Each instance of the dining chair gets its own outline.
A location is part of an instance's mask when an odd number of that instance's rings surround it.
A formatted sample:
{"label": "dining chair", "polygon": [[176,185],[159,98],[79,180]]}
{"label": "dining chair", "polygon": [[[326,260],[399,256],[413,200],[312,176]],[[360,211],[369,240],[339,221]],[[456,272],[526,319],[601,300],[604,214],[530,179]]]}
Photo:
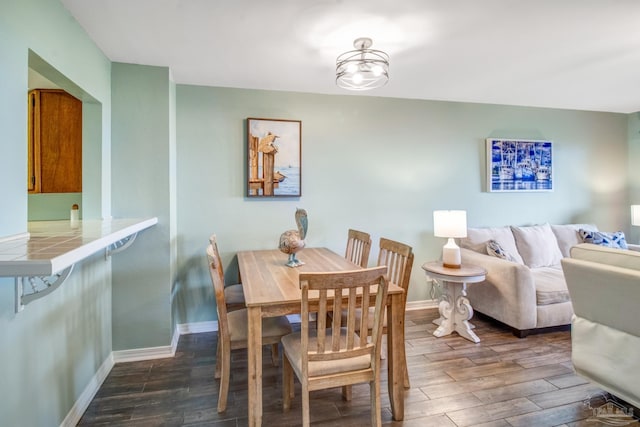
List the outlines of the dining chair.
{"label": "dining chair", "polygon": [[412,247],[403,243],[384,238],[380,238],[379,245],[379,253],[377,263],[378,266],[387,265],[387,275],[390,282],[399,286],[404,290],[403,301],[403,307],[402,311],[403,317],[406,307],[407,295],[409,287],[412,268],[414,259],[414,255],[412,251]]}
{"label": "dining chair", "polygon": [[[371,426],[381,426],[380,377],[380,349],[383,315],[385,311],[388,287],[385,267],[374,267],[364,269],[341,272],[330,272],[300,273],[299,280],[302,292],[301,301],[301,331],[282,337],[283,353],[283,409],[290,409],[291,400],[294,395],[294,372],[302,386],[302,426],[310,426],[309,395],[311,391],[342,386],[348,386],[360,383],[370,383]],[[357,335],[357,329],[367,329],[367,324],[357,325],[355,309],[369,312],[371,295],[375,294],[374,317],[372,339],[368,340],[367,334]],[[313,302],[313,311],[317,313],[317,327],[309,327],[310,295],[318,298],[317,304]],[[345,306],[347,312],[346,321],[342,321],[342,316],[334,316],[330,324],[326,324],[327,312],[342,310]]]}
{"label": "dining chair", "polygon": [[[215,378],[220,378],[220,386],[217,411],[222,412],[226,410],[230,376],[230,356],[232,350],[247,348],[248,322],[246,308],[232,311],[228,311],[226,307],[222,269],[221,263],[213,245],[209,244],[207,248],[207,254],[210,274],[215,294],[218,318],[218,341],[215,371]],[[277,367],[277,347],[282,337],[292,332],[292,328],[286,316],[263,318],[262,329],[262,341],[265,345],[272,344],[273,364]]]}
{"label": "dining chair", "polygon": [[[410,278],[414,260],[414,255],[412,251],[412,247],[403,243],[385,238],[380,238],[379,245],[379,253],[377,263],[378,266],[387,265],[387,275],[389,282],[398,285],[403,289],[402,306],[401,316],[404,320],[406,309],[407,298],[410,282]],[[410,388],[409,376],[405,357],[404,384],[405,388]],[[387,334],[387,319],[385,314],[383,322],[383,334]],[[372,325],[371,315],[369,325]]]}
{"label": "dining chair", "polygon": [[364,268],[368,267],[368,260],[372,241],[368,233],[352,229],[348,229],[348,237],[345,255],[346,259]]}
{"label": "dining chair", "polygon": [[[227,310],[231,311],[245,308],[245,301],[242,284],[233,284],[224,286],[224,293]],[[217,259],[221,260],[217,243],[217,238],[216,234],[212,234],[209,238],[209,241],[212,246]],[[220,262],[220,269],[223,279],[224,284],[224,272],[222,264]]]}
{"label": "dining chair", "polygon": [[[389,282],[401,287],[404,290],[401,315],[404,319],[406,308],[407,294],[409,289],[410,279],[414,258],[412,247],[403,243],[385,238],[380,238],[379,245],[379,252],[377,262],[377,266],[387,266],[387,275]],[[368,316],[368,329],[371,334],[374,317],[373,311],[370,308]],[[405,365],[404,384],[405,388],[410,388],[410,382],[405,358]],[[387,318],[386,313],[383,317],[383,334],[387,334]],[[347,399],[350,399],[350,388],[346,388]],[[361,317],[361,312],[357,312],[356,315]],[[342,316],[344,319],[345,313],[343,310]]]}

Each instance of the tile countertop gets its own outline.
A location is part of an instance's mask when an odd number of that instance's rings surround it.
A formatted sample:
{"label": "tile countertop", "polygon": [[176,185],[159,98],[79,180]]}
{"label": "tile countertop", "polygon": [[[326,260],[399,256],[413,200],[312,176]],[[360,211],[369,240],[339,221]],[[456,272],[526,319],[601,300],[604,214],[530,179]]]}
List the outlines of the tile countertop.
{"label": "tile countertop", "polygon": [[0,239],[0,277],[33,276],[51,276],[109,246],[158,223],[157,217],[143,219],[81,220],[73,224],[69,220],[53,221],[34,221],[28,223],[28,234]]}

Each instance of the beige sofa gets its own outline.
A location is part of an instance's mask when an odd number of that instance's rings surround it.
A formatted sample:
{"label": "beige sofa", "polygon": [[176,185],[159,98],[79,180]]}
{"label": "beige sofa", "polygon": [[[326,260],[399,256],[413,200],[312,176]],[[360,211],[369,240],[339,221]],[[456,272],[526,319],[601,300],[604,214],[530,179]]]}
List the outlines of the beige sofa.
{"label": "beige sofa", "polygon": [[640,254],[638,246],[629,245],[631,250],[612,249],[590,244],[581,244],[571,249],[571,259],[562,259],[562,265],[575,312],[572,321],[572,361],[577,373],[593,382],[603,389],[637,407],[640,407],[640,325],[638,314],[638,306],[640,302]]}
{"label": "beige sofa", "polygon": [[[485,281],[468,286],[468,296],[474,310],[497,320],[511,327],[516,336],[525,337],[531,332],[570,324],[573,310],[560,263],[562,258],[568,256],[571,247],[582,242],[577,230],[582,229],[596,230],[596,226],[585,224],[555,225],[544,224],[524,227],[509,226],[489,228],[468,228],[467,237],[459,241],[463,263],[469,263],[484,267],[488,272]],[[499,244],[506,256],[502,258],[490,255],[487,249],[487,243],[492,240]]]}

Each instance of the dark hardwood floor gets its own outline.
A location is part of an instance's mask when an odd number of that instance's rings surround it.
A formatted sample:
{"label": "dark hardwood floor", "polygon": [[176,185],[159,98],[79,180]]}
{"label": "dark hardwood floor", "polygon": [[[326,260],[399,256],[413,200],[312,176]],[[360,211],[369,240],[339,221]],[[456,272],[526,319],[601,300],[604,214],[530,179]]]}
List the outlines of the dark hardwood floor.
{"label": "dark hardwood floor", "polygon": [[[570,331],[557,331],[518,339],[506,328],[483,318],[472,319],[481,342],[477,345],[455,334],[437,339],[432,334],[436,327],[432,322],[437,316],[437,309],[408,311],[406,322],[406,346],[411,384],[405,398],[405,421],[397,422],[392,420],[386,388],[386,369],[383,373],[383,424],[387,426],[487,426],[592,426],[605,425],[593,420],[593,411],[585,402],[592,396],[597,396],[600,390],[574,374],[570,359]],[[246,351],[237,351],[232,354],[232,373],[228,410],[220,415],[216,410],[219,383],[213,377],[215,363],[216,333],[203,333],[181,336],[175,358],[116,364],[91,403],[80,422],[79,426],[247,426]],[[339,389],[311,393],[311,423],[316,426],[368,426],[370,413],[368,385],[354,386],[352,402],[343,402]],[[284,413],[281,408],[281,372],[270,364],[270,350],[265,347],[263,375],[264,426],[296,426],[301,424],[300,387],[296,380],[296,395],[290,411]]]}

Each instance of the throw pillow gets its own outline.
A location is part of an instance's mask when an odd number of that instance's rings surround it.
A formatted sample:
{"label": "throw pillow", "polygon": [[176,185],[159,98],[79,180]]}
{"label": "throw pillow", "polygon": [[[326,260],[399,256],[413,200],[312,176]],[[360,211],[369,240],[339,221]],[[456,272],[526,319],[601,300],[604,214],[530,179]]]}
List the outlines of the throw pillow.
{"label": "throw pillow", "polygon": [[531,268],[544,267],[559,265],[562,258],[562,254],[558,246],[556,238],[549,224],[532,226],[520,227],[511,226],[518,250],[524,261],[524,264]]}
{"label": "throw pillow", "polygon": [[514,257],[504,250],[498,242],[494,240],[489,240],[486,245],[486,250],[489,255],[509,261],[515,262]]}
{"label": "throw pillow", "polygon": [[592,224],[577,224],[555,225],[551,224],[551,228],[557,239],[557,242],[563,257],[570,257],[570,248],[578,244],[583,243],[583,239],[578,232],[581,229],[596,231],[598,231],[597,226]]}
{"label": "throw pillow", "polygon": [[602,246],[619,249],[628,249],[624,233],[619,231],[612,233],[603,232],[580,229],[579,233],[585,243],[590,243]]}
{"label": "throw pillow", "polygon": [[514,258],[514,261],[520,264],[524,264],[516,246],[513,234],[509,226],[504,226],[502,227],[472,228],[467,228],[467,237],[460,240],[460,246],[466,248],[479,252],[486,253],[486,245],[489,240],[494,240],[499,243],[502,248]]}

